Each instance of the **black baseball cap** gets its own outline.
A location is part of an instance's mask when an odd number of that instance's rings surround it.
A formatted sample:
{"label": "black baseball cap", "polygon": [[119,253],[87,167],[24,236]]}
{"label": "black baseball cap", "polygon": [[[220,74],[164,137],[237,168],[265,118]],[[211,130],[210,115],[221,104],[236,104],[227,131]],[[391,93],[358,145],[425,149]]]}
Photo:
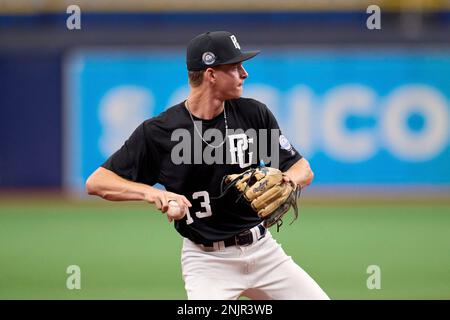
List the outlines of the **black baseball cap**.
{"label": "black baseball cap", "polygon": [[257,55],[261,51],[241,51],[240,45],[235,35],[232,34],[226,31],[215,31],[203,33],[197,36],[190,41],[187,47],[187,54],[186,58],[187,68],[190,71],[198,71],[203,70],[209,67],[213,67],[219,65],[238,63],[249,59]]}

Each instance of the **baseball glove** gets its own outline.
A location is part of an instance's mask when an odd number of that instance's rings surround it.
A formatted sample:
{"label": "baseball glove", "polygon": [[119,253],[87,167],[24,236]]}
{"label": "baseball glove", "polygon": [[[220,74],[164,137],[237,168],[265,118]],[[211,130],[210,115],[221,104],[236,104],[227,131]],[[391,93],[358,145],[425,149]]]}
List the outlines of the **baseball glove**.
{"label": "baseball glove", "polygon": [[235,186],[239,193],[239,198],[244,197],[248,202],[259,217],[263,220],[264,226],[268,228],[277,223],[277,231],[283,223],[282,219],[292,206],[294,210],[295,216],[291,223],[297,219],[298,215],[297,199],[300,196],[301,188],[292,182],[285,182],[283,179],[283,174],[280,170],[270,167],[257,167],[246,171],[240,174],[225,175],[224,180],[227,185],[226,189]]}

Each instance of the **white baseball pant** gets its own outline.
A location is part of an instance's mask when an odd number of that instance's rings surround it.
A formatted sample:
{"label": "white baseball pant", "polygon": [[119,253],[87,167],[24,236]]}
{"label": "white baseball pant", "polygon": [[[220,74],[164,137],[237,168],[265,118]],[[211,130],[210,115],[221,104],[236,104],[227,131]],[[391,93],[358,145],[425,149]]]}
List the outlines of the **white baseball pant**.
{"label": "white baseball pant", "polygon": [[260,240],[248,246],[231,246],[214,251],[206,251],[199,245],[184,237],[181,260],[183,277],[187,294],[189,300],[233,300],[243,296],[257,300],[275,299],[280,300],[328,300],[329,298],[326,294],[312,278],[287,255],[268,230],[266,236]]}

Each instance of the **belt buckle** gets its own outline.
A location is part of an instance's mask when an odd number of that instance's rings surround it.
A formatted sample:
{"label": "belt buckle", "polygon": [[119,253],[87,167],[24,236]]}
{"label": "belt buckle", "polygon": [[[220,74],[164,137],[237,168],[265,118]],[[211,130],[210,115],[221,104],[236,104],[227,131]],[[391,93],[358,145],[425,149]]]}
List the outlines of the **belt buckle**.
{"label": "belt buckle", "polygon": [[235,236],[235,241],[236,245],[241,246],[247,246],[253,243],[253,235],[251,231],[249,230],[247,230]]}

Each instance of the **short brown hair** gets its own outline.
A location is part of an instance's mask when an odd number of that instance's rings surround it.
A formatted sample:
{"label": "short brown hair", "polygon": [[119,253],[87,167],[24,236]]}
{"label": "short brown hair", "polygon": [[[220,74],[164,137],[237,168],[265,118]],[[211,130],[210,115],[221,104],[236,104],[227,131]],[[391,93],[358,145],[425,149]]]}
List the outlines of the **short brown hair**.
{"label": "short brown hair", "polygon": [[188,71],[188,73],[189,83],[192,85],[190,86],[196,87],[200,86],[203,80],[204,69],[200,71]]}

